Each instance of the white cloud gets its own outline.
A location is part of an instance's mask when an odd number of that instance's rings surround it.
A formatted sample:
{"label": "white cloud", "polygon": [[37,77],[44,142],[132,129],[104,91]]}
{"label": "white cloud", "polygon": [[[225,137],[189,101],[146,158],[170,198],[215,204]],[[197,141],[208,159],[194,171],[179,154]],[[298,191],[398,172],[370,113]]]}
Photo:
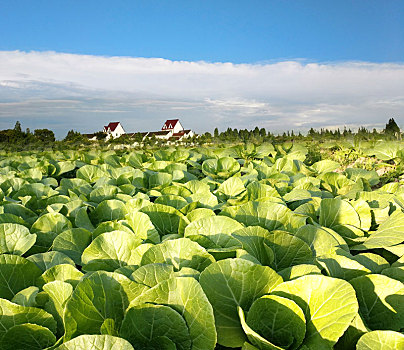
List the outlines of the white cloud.
{"label": "white cloud", "polygon": [[258,64],[243,64],[173,61],[157,58],[109,57],[43,52],[0,51],[0,128],[12,127],[16,120],[20,120],[23,126],[33,128],[52,127],[61,137],[71,128],[85,132],[97,130],[110,120],[120,120],[129,131],[159,129],[165,118],[180,117],[184,125],[199,132],[210,131],[217,126],[222,130],[231,127],[243,128],[264,127],[277,132],[289,129],[306,130],[312,127],[336,127],[346,125],[380,126],[393,116],[399,124],[404,122],[404,63],[341,62],[337,63],[305,63],[301,60]]}

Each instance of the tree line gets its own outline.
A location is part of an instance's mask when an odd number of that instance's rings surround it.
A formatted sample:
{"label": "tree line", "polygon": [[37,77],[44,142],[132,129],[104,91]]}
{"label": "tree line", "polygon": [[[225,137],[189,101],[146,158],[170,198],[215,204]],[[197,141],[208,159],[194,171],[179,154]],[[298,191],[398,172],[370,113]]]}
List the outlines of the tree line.
{"label": "tree line", "polygon": [[[374,129],[370,130],[364,127],[360,127],[356,132],[346,128],[333,130],[325,128],[316,129],[312,128],[305,135],[300,132],[288,131],[278,135],[272,133],[263,128],[256,127],[250,130],[246,129],[228,128],[220,133],[218,128],[214,129],[213,134],[207,132],[201,135],[183,140],[182,143],[187,145],[250,143],[258,144],[264,142],[279,143],[292,141],[319,141],[349,139],[371,140],[380,139],[392,140],[397,139],[401,140],[402,135],[399,127],[393,118],[390,118],[386,124],[384,129],[380,131]],[[97,141],[90,141],[88,137],[77,131],[69,130],[64,139],[57,142],[53,131],[48,129],[36,129],[32,132],[28,128],[23,132],[21,124],[18,120],[13,129],[0,130],[0,148],[7,149],[11,148],[16,149],[42,148],[58,146],[63,147],[69,146],[74,147],[93,145],[121,144],[128,145],[136,143],[145,147],[163,146],[167,141],[153,137],[143,140],[143,135],[140,133],[136,133],[132,136],[125,134],[118,138],[114,139],[106,140],[107,133],[102,132],[98,132],[92,135],[96,137]]]}
{"label": "tree line", "polygon": [[55,137],[54,132],[48,129],[36,129],[32,133],[28,127],[25,132],[22,130],[21,123],[17,121],[13,129],[0,130],[0,143],[3,143],[17,145],[27,145],[39,143],[44,144],[49,144],[55,142]]}

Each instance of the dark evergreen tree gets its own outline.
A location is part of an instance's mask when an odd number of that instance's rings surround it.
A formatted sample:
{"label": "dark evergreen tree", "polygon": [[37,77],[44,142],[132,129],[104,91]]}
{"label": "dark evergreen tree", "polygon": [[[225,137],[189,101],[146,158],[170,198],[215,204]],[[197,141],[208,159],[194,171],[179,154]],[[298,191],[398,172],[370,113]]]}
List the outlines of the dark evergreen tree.
{"label": "dark evergreen tree", "polygon": [[15,131],[20,134],[22,133],[21,123],[18,121],[17,121],[14,127],[14,131]]}
{"label": "dark evergreen tree", "polygon": [[384,132],[386,134],[395,135],[400,133],[400,129],[396,122],[395,122],[394,118],[390,118],[388,122],[385,127]]}
{"label": "dark evergreen tree", "polygon": [[73,131],[75,130],[69,130],[67,134],[64,140],[64,141],[75,142],[79,142],[83,140],[83,135],[79,132]]}

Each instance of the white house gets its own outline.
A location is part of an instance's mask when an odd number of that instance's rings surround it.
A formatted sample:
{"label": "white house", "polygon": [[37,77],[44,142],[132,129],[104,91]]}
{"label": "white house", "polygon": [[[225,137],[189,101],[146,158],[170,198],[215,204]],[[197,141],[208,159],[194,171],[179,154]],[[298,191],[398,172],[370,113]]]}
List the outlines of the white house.
{"label": "white house", "polygon": [[168,140],[169,139],[173,136],[173,130],[163,130],[161,131],[149,132],[147,135],[148,138],[150,138],[154,136],[158,139]]}
{"label": "white house", "polygon": [[190,138],[194,136],[195,136],[195,134],[192,130],[188,129],[189,130],[182,130],[177,133],[173,133],[172,137],[179,141],[184,140],[182,139]]}
{"label": "white house", "polygon": [[107,135],[106,140],[110,139],[111,137],[113,138],[117,138],[121,136],[126,133],[120,122],[111,122],[106,126],[104,126],[103,133],[104,131]]}
{"label": "white house", "polygon": [[[117,138],[125,134],[126,134],[131,138],[135,138],[135,136],[140,134],[142,141],[144,141],[149,138],[156,137],[154,138],[169,141],[180,141],[197,135],[193,131],[189,129],[185,130],[178,119],[174,119],[172,120],[167,120],[160,131],[156,131],[136,133],[127,133],[123,127],[120,122],[111,122],[103,128],[103,132],[107,134],[106,140],[113,138]],[[95,134],[88,134],[87,137],[91,140],[96,139]]]}
{"label": "white house", "polygon": [[164,124],[161,130],[164,131],[168,131],[168,130],[173,132],[173,134],[177,133],[184,130],[184,129],[179,120],[180,119],[175,119],[171,120],[167,120]]}

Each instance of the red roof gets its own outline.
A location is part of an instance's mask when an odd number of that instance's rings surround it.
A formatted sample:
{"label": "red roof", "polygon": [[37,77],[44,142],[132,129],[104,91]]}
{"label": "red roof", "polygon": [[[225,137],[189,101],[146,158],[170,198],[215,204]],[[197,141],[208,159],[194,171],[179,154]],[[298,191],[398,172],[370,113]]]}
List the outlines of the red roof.
{"label": "red roof", "polygon": [[174,128],[177,123],[178,123],[179,119],[176,119],[172,120],[167,120],[164,125],[163,124],[162,130],[168,130],[166,129],[170,130]]}
{"label": "red roof", "polygon": [[154,135],[160,136],[162,135],[166,135],[170,133],[170,130],[162,130],[164,131],[149,132],[148,134],[149,136]]}
{"label": "red roof", "polygon": [[174,133],[173,136],[178,137],[180,137],[188,134],[192,131],[190,130],[183,130],[177,133]]}
{"label": "red roof", "polygon": [[109,125],[104,128],[107,130],[108,130],[108,127],[111,131],[112,133],[120,123],[121,122],[111,122],[108,124]]}

